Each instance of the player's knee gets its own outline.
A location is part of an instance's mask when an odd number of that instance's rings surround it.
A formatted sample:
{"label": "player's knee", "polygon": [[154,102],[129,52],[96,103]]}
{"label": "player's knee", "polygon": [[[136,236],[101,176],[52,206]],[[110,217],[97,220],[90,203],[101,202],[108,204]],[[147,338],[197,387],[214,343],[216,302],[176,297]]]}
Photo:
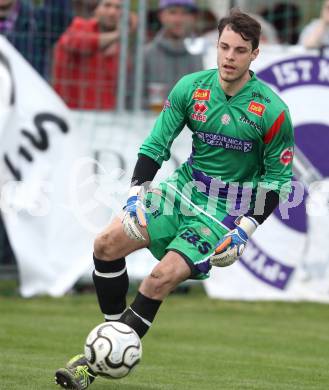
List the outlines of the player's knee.
{"label": "player's knee", "polygon": [[100,233],[96,238],[94,242],[94,254],[96,258],[101,259],[108,259],[111,252],[111,245],[112,239],[110,234],[108,233]]}
{"label": "player's knee", "polygon": [[148,278],[149,289],[152,293],[154,299],[162,299],[172,291],[176,287],[179,282],[176,277],[174,269],[168,269],[168,268],[164,270],[160,268],[155,268],[151,273]]}
{"label": "player's knee", "polygon": [[163,297],[167,295],[170,291],[169,287],[170,283],[170,279],[164,275],[159,272],[153,272],[149,275],[148,280],[148,288],[153,299],[163,299]]}
{"label": "player's knee", "polygon": [[104,232],[97,236],[94,242],[94,254],[96,258],[104,260],[112,260],[116,259],[116,255],[118,242],[120,242],[118,235],[115,230]]}

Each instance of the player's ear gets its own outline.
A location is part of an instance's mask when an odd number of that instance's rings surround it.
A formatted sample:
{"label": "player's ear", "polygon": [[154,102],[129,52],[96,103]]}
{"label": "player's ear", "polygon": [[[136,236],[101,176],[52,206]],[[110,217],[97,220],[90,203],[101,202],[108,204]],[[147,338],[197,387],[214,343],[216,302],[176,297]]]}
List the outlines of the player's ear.
{"label": "player's ear", "polygon": [[254,61],[257,57],[259,53],[259,48],[258,48],[254,50],[253,51],[251,54],[251,60]]}

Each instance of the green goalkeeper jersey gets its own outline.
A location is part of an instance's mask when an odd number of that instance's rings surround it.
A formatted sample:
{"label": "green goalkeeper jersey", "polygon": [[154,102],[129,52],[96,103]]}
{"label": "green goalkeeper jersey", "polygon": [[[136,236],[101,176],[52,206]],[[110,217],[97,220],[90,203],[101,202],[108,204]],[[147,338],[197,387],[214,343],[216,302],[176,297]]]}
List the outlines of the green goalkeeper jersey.
{"label": "green goalkeeper jersey", "polygon": [[[190,179],[204,183],[203,190],[208,196],[211,192],[210,181],[214,178],[221,183],[234,184],[239,188],[247,182],[255,192],[259,185],[276,190],[282,198],[287,196],[292,175],[292,164],[294,139],[292,125],[288,107],[272,90],[251,72],[251,78],[236,95],[230,98],[226,96],[219,82],[218,69],[213,69],[190,74],[182,78],[172,90],[153,129],[140,148],[140,153],[149,156],[160,165],[170,157],[170,150],[172,143],[186,125],[190,129],[192,137],[191,154],[185,163],[186,181]],[[227,191],[227,187],[222,187],[220,191]]]}

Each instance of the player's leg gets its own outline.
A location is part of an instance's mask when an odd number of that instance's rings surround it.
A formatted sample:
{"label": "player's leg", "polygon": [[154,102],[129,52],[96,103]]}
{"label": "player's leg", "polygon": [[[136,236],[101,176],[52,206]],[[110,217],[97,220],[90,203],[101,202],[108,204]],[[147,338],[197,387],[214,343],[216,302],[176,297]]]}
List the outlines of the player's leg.
{"label": "player's leg", "polygon": [[144,228],[143,235],[146,241],[138,241],[130,239],[123,230],[122,224],[120,219],[116,218],[109,227],[106,228],[102,233],[98,235],[94,243],[94,261],[95,269],[93,273],[93,278],[100,308],[104,316],[107,321],[119,320],[126,307],[126,296],[129,285],[129,281],[126,266],[125,256],[138,249],[146,247],[149,243],[148,235]]}
{"label": "player's leg", "polygon": [[[191,218],[184,219],[181,212],[176,206],[176,195],[169,194],[163,186],[159,189],[147,194],[150,205],[159,205],[159,207],[149,214],[149,221],[147,229],[150,240],[148,247],[154,257],[161,260],[149,276],[145,278],[134,301],[121,317],[120,321],[127,323],[142,337],[148,330],[152,323],[163,299],[181,282],[191,277],[203,279],[207,277],[208,270],[204,273],[198,269],[197,263],[208,255],[206,254],[211,251],[211,241],[214,246],[218,239],[217,235],[212,235],[210,229],[205,229],[205,236],[202,235],[202,231],[205,227],[203,223],[199,223],[197,219]],[[185,224],[189,220],[192,226]],[[201,235],[197,235],[200,230]]]}
{"label": "player's leg", "polygon": [[[164,248],[167,252],[163,257],[159,264],[155,267],[150,275],[143,280],[136,298],[120,319],[120,321],[128,324],[142,337],[148,331],[163,300],[181,282],[190,278],[202,280],[208,278],[210,268],[208,259],[220,237],[226,232],[226,230],[217,229],[213,231],[203,221],[198,218],[187,219],[187,222],[183,221],[177,228],[177,222],[167,216],[162,216],[153,220],[148,227],[148,231],[151,238],[149,248],[153,254],[159,253]],[[165,231],[170,230],[170,222],[174,222],[171,227],[175,230],[175,235],[169,241],[169,237],[162,233],[161,225],[167,224]]]}
{"label": "player's leg", "polygon": [[159,263],[155,266],[150,275],[145,278],[141,284],[138,292],[133,302],[119,320],[125,323],[134,329],[140,337],[143,337],[150,327],[162,302],[168,294],[176,288],[181,282],[187,280],[191,275],[191,269],[182,256],[174,251],[169,251]]}
{"label": "player's leg", "polygon": [[[98,298],[100,308],[104,315],[106,320],[118,320],[124,311],[126,306],[126,296],[128,289],[129,282],[126,267],[125,256],[138,249],[141,249],[149,244],[149,239],[146,231],[141,231],[145,239],[143,242],[130,239],[123,230],[122,224],[120,219],[116,218],[104,231],[97,236],[94,245],[94,259],[95,269],[93,273],[93,279]],[[87,388],[94,380],[97,375],[89,368],[85,356],[80,354],[75,356],[67,363],[66,367],[56,371],[55,376],[55,382],[64,388],[70,389],[83,390]]]}

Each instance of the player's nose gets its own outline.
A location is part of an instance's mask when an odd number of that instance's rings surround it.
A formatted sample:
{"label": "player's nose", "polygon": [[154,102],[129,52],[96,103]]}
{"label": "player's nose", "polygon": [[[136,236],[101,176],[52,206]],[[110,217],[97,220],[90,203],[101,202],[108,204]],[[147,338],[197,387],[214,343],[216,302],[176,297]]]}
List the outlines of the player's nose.
{"label": "player's nose", "polygon": [[226,59],[230,61],[233,61],[234,59],[234,50],[228,50],[226,53]]}

